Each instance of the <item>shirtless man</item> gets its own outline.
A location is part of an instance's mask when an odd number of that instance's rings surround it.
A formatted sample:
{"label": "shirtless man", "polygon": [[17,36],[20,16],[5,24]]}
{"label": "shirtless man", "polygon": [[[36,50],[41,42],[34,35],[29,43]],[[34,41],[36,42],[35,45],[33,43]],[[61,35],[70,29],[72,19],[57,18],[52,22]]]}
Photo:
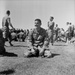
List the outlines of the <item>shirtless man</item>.
{"label": "shirtless man", "polygon": [[14,30],[14,28],[11,23],[11,20],[9,16],[10,16],[10,11],[8,10],[6,11],[6,15],[7,16],[3,17],[2,22],[3,33],[3,37],[5,41],[8,39],[10,45],[13,46],[11,42],[12,41],[11,38],[9,30],[9,24]]}
{"label": "shirtless man", "polygon": [[50,21],[48,21],[48,32],[47,30],[50,40],[50,41],[53,46],[53,39],[54,27],[55,24],[53,20],[55,18],[51,16],[50,19]]}

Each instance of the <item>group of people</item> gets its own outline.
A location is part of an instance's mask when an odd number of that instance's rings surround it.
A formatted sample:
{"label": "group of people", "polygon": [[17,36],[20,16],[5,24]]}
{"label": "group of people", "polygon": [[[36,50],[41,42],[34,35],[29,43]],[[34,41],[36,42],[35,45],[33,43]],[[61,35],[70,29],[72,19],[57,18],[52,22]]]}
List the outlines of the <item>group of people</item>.
{"label": "group of people", "polygon": [[75,37],[75,28],[74,24],[73,26],[71,22],[67,22],[68,30],[67,28],[66,35],[67,33],[66,37],[67,35],[67,40],[70,42],[73,37]]}
{"label": "group of people", "polygon": [[25,42],[27,37],[29,33],[29,30],[27,29],[22,30],[24,29],[13,29],[15,30],[11,29],[10,28],[10,32],[9,30],[11,37],[12,41],[14,41]]}
{"label": "group of people", "polygon": [[[58,41],[58,37],[60,39],[61,32],[65,32],[64,31],[63,27],[61,30],[58,26],[58,25],[57,23],[55,27],[55,23],[54,20],[53,22],[54,18],[55,17],[51,16],[49,21],[48,22],[48,29],[45,29],[41,27],[42,23],[41,19],[35,19],[34,24],[34,28],[30,30],[32,31],[28,31],[27,37],[26,41],[27,39],[28,51],[26,52],[24,52],[24,57],[38,56],[45,57],[51,57],[52,54],[51,53],[49,46],[50,42],[53,46],[54,40],[56,41],[57,39]],[[0,53],[4,53],[5,51],[5,50],[4,46],[7,39],[8,39],[10,45],[13,46],[13,44],[11,42],[12,40],[10,32],[9,25],[11,26],[14,31],[15,31],[15,29],[12,25],[11,20],[9,16],[10,16],[10,12],[9,9],[6,13],[6,16],[3,18],[2,23],[2,29],[0,29],[0,46],[1,48]],[[71,31],[71,27],[69,30],[68,28],[68,33],[70,29]],[[62,36],[65,36],[65,34],[63,35],[62,33]],[[71,36],[69,33],[68,36]],[[55,40],[54,37],[54,35],[55,36]],[[72,31],[71,34],[73,33]]]}

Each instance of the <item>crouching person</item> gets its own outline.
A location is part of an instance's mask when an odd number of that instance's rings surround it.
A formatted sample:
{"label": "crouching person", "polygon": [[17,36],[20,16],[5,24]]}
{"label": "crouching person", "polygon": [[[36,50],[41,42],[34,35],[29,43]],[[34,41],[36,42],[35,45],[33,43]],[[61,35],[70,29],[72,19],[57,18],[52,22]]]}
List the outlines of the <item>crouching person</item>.
{"label": "crouching person", "polygon": [[5,53],[4,42],[2,31],[0,28],[0,54],[4,54]]}
{"label": "crouching person", "polygon": [[27,42],[28,46],[28,51],[24,53],[25,58],[26,57],[38,56],[45,57],[43,56],[50,57],[51,55],[51,53],[49,49],[48,48],[49,43],[48,42],[48,36],[45,29],[42,28],[41,25],[42,24],[40,19],[35,19],[35,27],[31,32],[30,30]]}

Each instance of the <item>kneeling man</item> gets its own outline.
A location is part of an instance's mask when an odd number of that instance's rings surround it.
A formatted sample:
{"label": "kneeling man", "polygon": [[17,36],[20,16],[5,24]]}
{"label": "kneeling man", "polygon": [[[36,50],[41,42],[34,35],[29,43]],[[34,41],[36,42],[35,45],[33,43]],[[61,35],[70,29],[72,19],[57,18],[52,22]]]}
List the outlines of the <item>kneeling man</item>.
{"label": "kneeling man", "polygon": [[44,57],[42,56],[50,57],[51,55],[51,53],[48,47],[49,43],[48,41],[49,41],[47,32],[46,31],[46,30],[41,27],[41,23],[42,24],[40,19],[35,19],[35,27],[36,28],[32,29],[33,30],[29,32],[28,40],[27,41],[28,47],[28,51],[24,53],[25,58],[26,57],[37,56],[41,56]]}

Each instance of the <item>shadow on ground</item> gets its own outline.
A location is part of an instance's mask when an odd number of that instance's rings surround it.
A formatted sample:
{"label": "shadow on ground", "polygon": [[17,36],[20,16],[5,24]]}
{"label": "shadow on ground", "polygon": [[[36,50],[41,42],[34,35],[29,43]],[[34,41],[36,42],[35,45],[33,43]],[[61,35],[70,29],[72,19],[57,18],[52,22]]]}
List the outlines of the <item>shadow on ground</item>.
{"label": "shadow on ground", "polygon": [[[52,58],[56,56],[59,56],[61,54],[52,53],[50,57],[47,58]],[[39,57],[39,55],[33,56],[35,55],[30,55],[26,58],[38,57]],[[43,56],[44,59],[46,56]]]}
{"label": "shadow on ground", "polygon": [[68,46],[66,45],[52,45],[55,46]]}
{"label": "shadow on ground", "polygon": [[18,45],[8,46],[4,45],[7,47],[27,47],[29,46]]}
{"label": "shadow on ground", "polygon": [[12,46],[15,47],[27,47],[29,46],[17,45]]}
{"label": "shadow on ground", "polygon": [[18,55],[11,52],[5,52],[1,54],[0,55],[3,56],[13,57],[17,57]]}
{"label": "shadow on ground", "polygon": [[15,73],[15,70],[13,69],[7,69],[9,70],[0,71],[0,75],[7,75]]}
{"label": "shadow on ground", "polygon": [[54,56],[59,56],[61,54],[58,54],[52,53],[51,58],[56,57]]}

